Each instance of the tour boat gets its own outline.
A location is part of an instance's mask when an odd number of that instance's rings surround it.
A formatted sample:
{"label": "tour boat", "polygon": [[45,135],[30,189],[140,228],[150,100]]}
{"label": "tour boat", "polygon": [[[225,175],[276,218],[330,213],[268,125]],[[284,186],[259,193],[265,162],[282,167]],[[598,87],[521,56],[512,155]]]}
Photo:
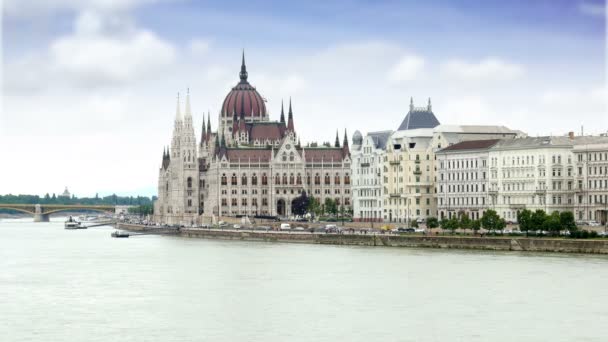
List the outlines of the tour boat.
{"label": "tour boat", "polygon": [[72,218],[72,216],[70,216],[66,222],[65,220],[64,227],[66,229],[84,229],[88,228],[86,226],[82,226],[81,222],[79,222]]}

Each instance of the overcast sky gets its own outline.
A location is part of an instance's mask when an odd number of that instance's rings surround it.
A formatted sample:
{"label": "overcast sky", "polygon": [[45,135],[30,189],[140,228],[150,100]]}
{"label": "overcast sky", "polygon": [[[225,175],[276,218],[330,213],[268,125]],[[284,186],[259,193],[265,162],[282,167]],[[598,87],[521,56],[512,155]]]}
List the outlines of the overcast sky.
{"label": "overcast sky", "polygon": [[266,99],[272,118],[278,119],[281,99],[293,98],[295,128],[303,141],[333,141],[336,129],[364,132],[397,128],[407,111],[410,97],[420,106],[431,96],[434,112],[442,124],[494,124],[524,131],[531,135],[560,135],[569,131],[599,133],[608,130],[606,74],[606,8],[603,0],[417,1],[240,1],[134,0],[5,0],[3,12],[3,94],[0,121],[0,193],[59,193],[66,186],[79,197],[105,193],[156,195],[156,182],[164,146],[170,143],[177,94],[189,88],[198,136],[203,113],[211,112],[214,131],[223,98],[238,81],[241,51],[244,47],[250,81]]}

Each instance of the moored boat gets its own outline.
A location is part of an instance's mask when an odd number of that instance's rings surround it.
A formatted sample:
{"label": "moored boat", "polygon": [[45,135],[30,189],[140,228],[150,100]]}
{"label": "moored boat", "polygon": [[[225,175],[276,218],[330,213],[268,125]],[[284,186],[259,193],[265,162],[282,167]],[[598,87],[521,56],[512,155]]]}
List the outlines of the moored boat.
{"label": "moored boat", "polygon": [[65,220],[64,227],[66,229],[86,229],[87,227],[82,225],[81,222],[79,222],[72,218],[72,216],[70,216],[66,222]]}

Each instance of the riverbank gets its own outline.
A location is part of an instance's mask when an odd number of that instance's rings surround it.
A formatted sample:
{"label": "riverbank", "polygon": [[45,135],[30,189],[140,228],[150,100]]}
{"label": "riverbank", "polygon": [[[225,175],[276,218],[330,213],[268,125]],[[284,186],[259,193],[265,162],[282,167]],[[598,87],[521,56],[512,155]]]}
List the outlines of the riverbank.
{"label": "riverbank", "polygon": [[[499,251],[516,251],[566,253],[608,254],[608,239],[583,239],[507,237],[478,237],[444,236],[404,235],[378,234],[328,234],[322,233],[261,231],[193,228],[182,228],[177,234],[184,237],[214,239],[296,243],[335,245],[398,247],[462,249]],[[159,228],[129,224],[120,223],[118,229],[152,232],[159,231]]]}

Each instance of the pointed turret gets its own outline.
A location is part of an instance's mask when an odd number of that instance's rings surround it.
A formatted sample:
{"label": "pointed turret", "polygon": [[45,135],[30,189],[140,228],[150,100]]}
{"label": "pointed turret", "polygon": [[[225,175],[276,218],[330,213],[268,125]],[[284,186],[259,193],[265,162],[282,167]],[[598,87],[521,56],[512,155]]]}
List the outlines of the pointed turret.
{"label": "pointed turret", "polygon": [[242,54],[242,61],[241,70],[239,74],[241,82],[242,83],[243,83],[247,82],[248,74],[246,68],[244,52],[244,48]]}
{"label": "pointed turret", "polygon": [[430,112],[432,112],[431,98],[429,96],[428,101],[427,110]]}
{"label": "pointed turret", "polygon": [[345,155],[350,153],[349,152],[348,138],[346,129],[345,129],[343,142],[343,146],[342,147]]}
{"label": "pointed turret", "polygon": [[203,114],[201,137],[200,145],[202,146],[205,141],[207,140],[206,135],[205,115]]}
{"label": "pointed turret", "polygon": [[336,132],[335,145],[335,147],[340,147],[339,138],[338,129]]}
{"label": "pointed turret", "polygon": [[211,133],[211,129],[210,116],[210,112],[208,112],[207,123],[207,140],[209,140],[210,139],[212,134]]}
{"label": "pointed turret", "polygon": [[281,110],[280,121],[281,123],[285,123],[284,108],[283,101],[282,99],[281,106]]}
{"label": "pointed turret", "polygon": [[177,97],[176,114],[175,121],[180,122],[181,122],[183,118],[182,117],[180,109],[180,105],[179,92],[177,93]]}
{"label": "pointed turret", "polygon": [[190,102],[189,89],[188,87],[187,90],[186,100],[185,109],[185,117],[187,118],[192,117]]}
{"label": "pointed turret", "polygon": [[413,111],[414,110],[413,97],[411,97],[410,100],[410,111]]}
{"label": "pointed turret", "polygon": [[294,132],[293,114],[292,110],[291,97],[289,101],[288,121],[287,130],[293,132]]}

